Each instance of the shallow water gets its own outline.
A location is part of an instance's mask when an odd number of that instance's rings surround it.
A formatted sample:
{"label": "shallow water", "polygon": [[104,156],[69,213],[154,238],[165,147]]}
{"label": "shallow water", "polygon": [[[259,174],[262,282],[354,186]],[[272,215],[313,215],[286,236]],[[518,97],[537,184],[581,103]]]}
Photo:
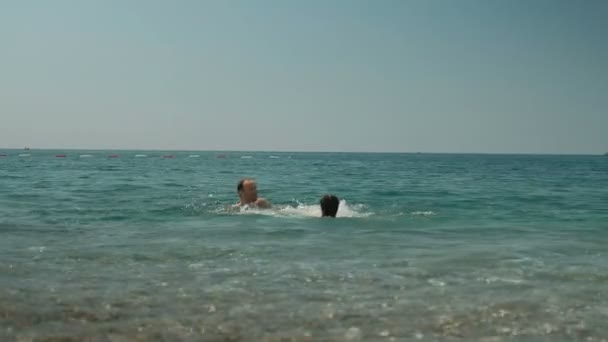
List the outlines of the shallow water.
{"label": "shallow water", "polygon": [[[356,340],[375,341],[484,339],[488,341],[608,340],[608,158],[596,156],[463,155],[210,152],[98,151],[28,151],[29,156],[19,156],[22,151],[0,151],[10,156],[0,158],[0,341],[246,340]],[[257,178],[260,194],[273,202],[273,210],[236,212],[231,206],[236,200],[236,182],[245,175]],[[317,202],[323,193],[334,193],[343,199],[337,219],[321,219]]]}

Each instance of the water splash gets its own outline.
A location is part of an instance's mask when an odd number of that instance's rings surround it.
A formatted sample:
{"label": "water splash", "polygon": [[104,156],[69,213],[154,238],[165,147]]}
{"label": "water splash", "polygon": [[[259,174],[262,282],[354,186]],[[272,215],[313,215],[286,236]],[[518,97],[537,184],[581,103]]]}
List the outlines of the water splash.
{"label": "water splash", "polygon": [[[299,203],[295,206],[289,205],[275,205],[271,210],[262,210],[245,206],[242,208],[234,208],[230,211],[242,215],[256,214],[259,215],[265,215],[277,217],[299,217],[303,218],[310,217],[321,217],[321,207],[317,204],[312,205],[308,204]],[[364,205],[360,204],[350,205],[344,200],[341,200],[337,214],[337,218],[360,218],[372,216],[374,212],[367,211]]]}

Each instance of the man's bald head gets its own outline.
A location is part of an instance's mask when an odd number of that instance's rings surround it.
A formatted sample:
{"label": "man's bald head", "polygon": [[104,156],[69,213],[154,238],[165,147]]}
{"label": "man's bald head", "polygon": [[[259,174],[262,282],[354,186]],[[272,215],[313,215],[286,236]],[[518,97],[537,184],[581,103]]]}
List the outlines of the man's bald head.
{"label": "man's bald head", "polygon": [[258,198],[257,191],[257,185],[255,181],[251,178],[245,178],[240,180],[237,186],[237,190],[240,200],[241,205],[245,205],[256,202]]}

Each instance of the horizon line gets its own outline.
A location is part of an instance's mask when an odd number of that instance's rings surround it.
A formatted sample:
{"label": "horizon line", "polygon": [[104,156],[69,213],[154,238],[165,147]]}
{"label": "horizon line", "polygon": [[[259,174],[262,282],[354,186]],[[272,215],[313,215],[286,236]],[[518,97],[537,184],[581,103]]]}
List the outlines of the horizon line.
{"label": "horizon line", "polygon": [[362,154],[366,153],[371,154],[424,154],[445,155],[449,154],[458,155],[537,155],[590,156],[598,156],[607,155],[608,153],[571,153],[549,152],[458,152],[454,152],[444,151],[440,152],[420,151],[347,151],[325,150],[255,150],[249,149],[237,150],[203,149],[199,150],[195,149],[151,149],[145,148],[141,149],[119,148],[28,148],[8,148],[0,147],[0,150],[11,151],[9,150],[20,151],[101,151],[125,151],[168,152],[203,152],[226,153],[245,152],[268,153],[325,153]]}

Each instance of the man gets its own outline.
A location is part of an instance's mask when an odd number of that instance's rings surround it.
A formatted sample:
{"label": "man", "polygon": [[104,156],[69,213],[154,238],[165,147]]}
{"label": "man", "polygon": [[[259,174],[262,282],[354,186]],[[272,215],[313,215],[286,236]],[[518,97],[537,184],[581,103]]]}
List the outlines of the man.
{"label": "man", "polygon": [[271,207],[270,202],[263,198],[258,198],[257,191],[257,185],[254,179],[249,178],[245,178],[240,181],[237,186],[237,190],[239,197],[239,201],[236,205],[240,207],[245,206],[253,207],[262,209],[266,209]]}
{"label": "man", "polygon": [[322,212],[322,217],[336,217],[339,206],[339,200],[336,196],[327,194],[329,195],[327,195],[323,196],[320,201],[321,208]]}

